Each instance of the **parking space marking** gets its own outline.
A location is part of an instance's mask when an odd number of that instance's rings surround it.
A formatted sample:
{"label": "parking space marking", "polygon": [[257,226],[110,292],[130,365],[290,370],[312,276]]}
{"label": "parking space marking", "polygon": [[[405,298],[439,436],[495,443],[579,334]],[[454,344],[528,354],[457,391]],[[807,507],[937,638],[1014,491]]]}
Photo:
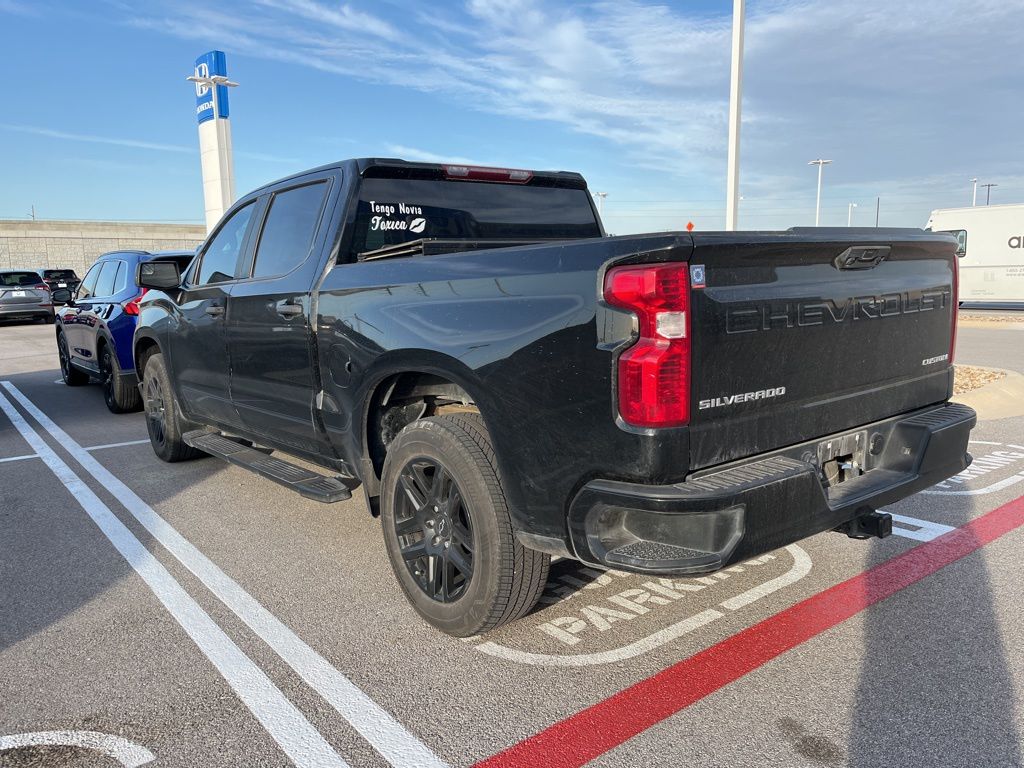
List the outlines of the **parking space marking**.
{"label": "parking space marking", "polygon": [[138,768],[155,760],[155,755],[146,748],[120,737],[91,731],[48,731],[0,736],[0,751],[19,749],[41,746],[61,746],[76,747],[100,752],[105,756],[118,761],[124,768]]}
{"label": "parking space marking", "polygon": [[23,455],[11,457],[4,458],[0,458],[0,463],[13,462],[25,460],[30,459],[39,458],[38,454],[29,454],[27,455]]}
{"label": "parking space marking", "polygon": [[892,533],[902,537],[924,542],[930,541],[955,529],[955,527],[889,512],[893,521],[900,524],[893,526]]}
{"label": "parking space marking", "polygon": [[[539,666],[560,667],[579,667],[613,663],[639,656],[722,618],[726,614],[718,609],[711,608],[684,619],[637,641],[618,648],[605,651],[581,654],[543,654],[524,651],[488,641],[476,646],[476,650],[508,661]],[[802,579],[810,572],[812,566],[811,559],[803,549],[795,544],[784,548],[793,556],[794,564],[786,573],[720,603],[718,607],[733,611],[737,610]],[[569,633],[573,632],[574,627],[570,625],[560,631]],[[569,619],[583,625],[582,619]],[[678,599],[682,596],[677,593],[670,599]]]}
{"label": "parking space marking", "polygon": [[89,451],[94,451],[122,447],[146,444],[150,444],[150,439],[146,439],[129,441],[97,445],[84,447],[84,450]]}
{"label": "parking space marking", "polygon": [[1024,481],[1024,471],[1004,479],[985,487],[979,489],[959,490],[952,491],[928,489],[919,492],[923,494],[945,496],[969,496],[984,495],[996,492]]}
{"label": "parking space marking", "polygon": [[290,759],[298,766],[314,768],[349,768],[323,737],[250,658],[236,645],[154,556],[26,421],[7,397],[0,393],[0,409],[111,543],[136,572]]}
{"label": "parking space marking", "polygon": [[166,549],[190,571],[311,687],[315,690],[393,766],[417,765],[426,768],[447,768],[446,764],[423,743],[311,647],[196,548],[133,491],[99,462],[36,406],[9,381],[2,381],[2,385],[63,448],[97,481],[106,488],[133,517]]}
{"label": "parking space marking", "polygon": [[551,768],[578,768],[796,647],[1012,531],[1024,526],[1024,497],[1020,497],[933,540],[918,545],[843,582],[814,595],[547,728],[497,754],[476,764],[476,768],[524,768],[541,765]]}

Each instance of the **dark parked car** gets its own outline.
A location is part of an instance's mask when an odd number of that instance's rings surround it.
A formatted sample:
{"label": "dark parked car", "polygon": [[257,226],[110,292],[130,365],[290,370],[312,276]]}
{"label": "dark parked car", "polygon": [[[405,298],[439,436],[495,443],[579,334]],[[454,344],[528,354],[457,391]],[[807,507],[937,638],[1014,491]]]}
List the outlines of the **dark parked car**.
{"label": "dark parked car", "polygon": [[139,264],[151,261],[170,261],[184,270],[195,254],[191,251],[172,251],[156,253],[141,251],[117,251],[102,255],[88,271],[75,292],[60,288],[54,290],[54,301],[66,304],[57,311],[56,335],[63,381],[70,386],[79,386],[95,378],[102,384],[106,406],[115,414],[139,409],[140,401],[132,353],[132,340],[139,311],[139,302],[146,291],[136,284],[136,271]]}
{"label": "dark parked car", "polygon": [[29,319],[41,319],[48,323],[54,323],[53,300],[49,289],[37,272],[25,270],[1,270],[0,275],[0,319],[24,320]]}
{"label": "dark parked car", "polygon": [[[135,360],[143,380],[149,434],[156,455],[169,462],[212,453],[321,502],[340,501],[362,483],[370,509],[381,516],[386,550],[399,583],[417,611],[435,626],[454,635],[472,635],[527,614],[544,588],[551,555],[651,575],[707,573],[823,531],[838,530],[856,538],[888,535],[893,519],[878,509],[964,470],[974,411],[951,402],[957,295],[956,243],[952,236],[913,229],[806,228],[779,232],[684,232],[606,237],[581,175],[365,159],[315,169],[246,194],[227,213],[182,278],[171,264],[140,264],[141,284],[150,286],[135,335]],[[261,446],[312,461],[332,474],[319,473],[265,452]]]}
{"label": "dark parked car", "polygon": [[55,269],[46,268],[36,270],[37,274],[40,276],[51,291],[58,289],[67,289],[73,293],[77,288],[80,282],[76,273],[70,269]]}

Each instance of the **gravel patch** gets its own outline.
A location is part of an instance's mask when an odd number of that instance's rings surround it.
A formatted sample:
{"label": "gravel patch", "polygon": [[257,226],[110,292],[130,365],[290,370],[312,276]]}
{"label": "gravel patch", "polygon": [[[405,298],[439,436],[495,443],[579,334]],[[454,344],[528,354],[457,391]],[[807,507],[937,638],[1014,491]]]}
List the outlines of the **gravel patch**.
{"label": "gravel patch", "polygon": [[991,369],[972,366],[955,365],[954,394],[959,395],[979,388],[987,384],[1001,379],[1006,376],[1005,372]]}

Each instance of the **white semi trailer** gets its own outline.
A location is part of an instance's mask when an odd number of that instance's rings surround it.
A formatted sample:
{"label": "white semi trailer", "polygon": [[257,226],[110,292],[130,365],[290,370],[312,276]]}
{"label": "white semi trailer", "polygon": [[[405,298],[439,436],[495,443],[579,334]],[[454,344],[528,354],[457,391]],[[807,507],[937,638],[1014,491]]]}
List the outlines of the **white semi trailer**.
{"label": "white semi trailer", "polygon": [[959,300],[964,303],[995,304],[1024,306],[1024,204],[939,209],[932,211],[926,227],[930,230],[950,232],[957,236],[960,256]]}

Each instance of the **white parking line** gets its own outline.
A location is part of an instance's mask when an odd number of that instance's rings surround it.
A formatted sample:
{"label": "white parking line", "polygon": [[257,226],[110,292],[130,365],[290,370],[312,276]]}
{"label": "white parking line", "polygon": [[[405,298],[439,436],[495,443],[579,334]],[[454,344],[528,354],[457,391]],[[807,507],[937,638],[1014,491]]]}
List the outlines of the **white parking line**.
{"label": "white parking line", "polygon": [[138,445],[145,444],[149,444],[151,440],[147,439],[113,443],[90,446],[84,448],[85,451],[94,451],[106,449]]}
{"label": "white parking line", "polygon": [[892,534],[923,542],[930,541],[955,529],[956,527],[893,513],[889,513],[895,523],[900,525],[893,525]]}
{"label": "white parking line", "polygon": [[983,495],[996,492],[1024,481],[1024,472],[1011,476],[985,487],[979,489],[952,491],[938,490],[928,489],[920,491],[921,494],[931,495],[952,496],[970,496]]}
{"label": "white parking line", "polygon": [[0,737],[0,752],[7,750],[38,746],[72,746],[100,752],[105,756],[115,760],[126,768],[138,768],[155,760],[155,756],[146,748],[120,737],[91,731],[48,731],[42,732],[15,734]]}
{"label": "white parking line", "polygon": [[[673,624],[648,636],[627,645],[606,651],[582,654],[540,654],[508,647],[492,641],[486,641],[474,647],[480,652],[517,663],[550,667],[580,667],[618,662],[641,655],[692,632],[721,618],[727,614],[715,608],[710,608]],[[810,572],[812,565],[811,559],[803,549],[796,545],[791,545],[784,548],[794,557],[794,565],[784,574],[720,603],[718,607],[730,610],[737,610],[802,579]]]}
{"label": "white parking line", "polygon": [[170,525],[133,491],[110,472],[29,400],[8,380],[1,384],[84,469],[118,499],[119,503],[143,525],[149,533],[190,571],[294,670],[304,681],[327,701],[392,765],[446,768],[446,764],[417,738],[248,593]]}
{"label": "white parking line", "polygon": [[[71,495],[147,585],[281,748],[296,765],[314,768],[347,768],[347,764],[303,715],[255,664],[238,647],[133,534],[35,431],[7,398],[0,393],[0,407],[20,434],[67,489]],[[21,395],[15,391],[11,393],[17,398]]]}
{"label": "white parking line", "polygon": [[11,457],[4,458],[0,458],[0,463],[10,462],[14,462],[28,459],[39,458],[38,454],[29,454],[27,455],[23,455]]}

